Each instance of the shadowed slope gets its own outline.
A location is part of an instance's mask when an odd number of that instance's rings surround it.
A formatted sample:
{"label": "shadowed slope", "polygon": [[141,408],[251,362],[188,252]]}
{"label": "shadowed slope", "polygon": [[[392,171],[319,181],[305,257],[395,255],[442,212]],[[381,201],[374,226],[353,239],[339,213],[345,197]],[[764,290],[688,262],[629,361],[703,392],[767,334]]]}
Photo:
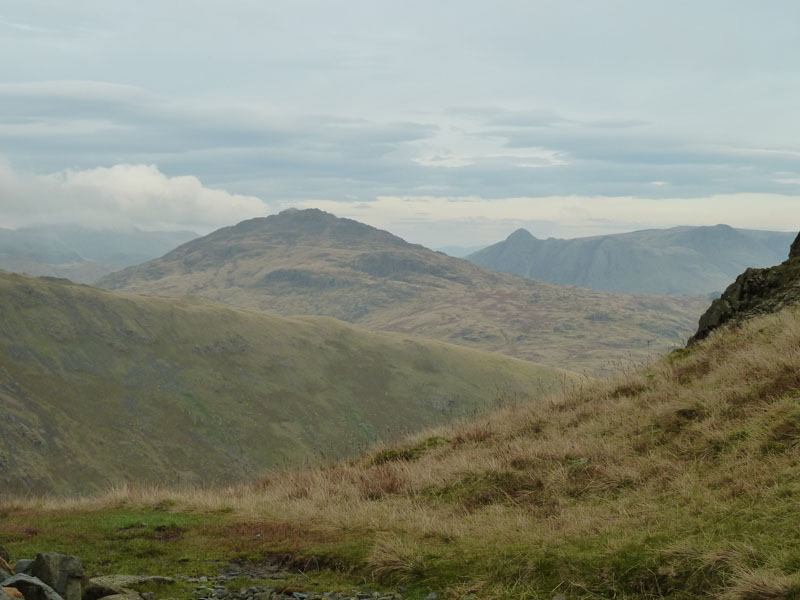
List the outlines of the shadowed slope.
{"label": "shadowed slope", "polygon": [[273,466],[349,454],[379,440],[391,439],[404,432],[473,413],[499,394],[514,397],[535,396],[563,384],[565,373],[506,357],[397,335],[367,332],[329,318],[285,318],[243,311],[199,300],[154,298],[115,293],[75,284],[0,272],[0,479],[5,489],[83,491],[121,480],[206,482],[242,480]]}

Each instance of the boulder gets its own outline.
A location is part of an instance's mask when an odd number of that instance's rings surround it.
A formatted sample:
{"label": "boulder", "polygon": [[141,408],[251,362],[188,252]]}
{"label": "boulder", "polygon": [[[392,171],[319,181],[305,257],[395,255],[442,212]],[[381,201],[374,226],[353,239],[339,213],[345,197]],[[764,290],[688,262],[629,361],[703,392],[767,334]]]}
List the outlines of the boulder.
{"label": "boulder", "polygon": [[82,580],[84,573],[84,568],[80,559],[74,556],[66,555],[53,552],[37,554],[30,569],[32,575],[51,587],[65,600],[81,600],[82,592]]}
{"label": "boulder", "polygon": [[3,581],[1,586],[15,588],[23,594],[26,600],[64,600],[55,590],[37,578],[23,574],[17,574]]}
{"label": "boulder", "polygon": [[31,570],[34,561],[31,559],[20,559],[15,563],[14,567],[13,572],[17,574],[23,574],[32,575]]}

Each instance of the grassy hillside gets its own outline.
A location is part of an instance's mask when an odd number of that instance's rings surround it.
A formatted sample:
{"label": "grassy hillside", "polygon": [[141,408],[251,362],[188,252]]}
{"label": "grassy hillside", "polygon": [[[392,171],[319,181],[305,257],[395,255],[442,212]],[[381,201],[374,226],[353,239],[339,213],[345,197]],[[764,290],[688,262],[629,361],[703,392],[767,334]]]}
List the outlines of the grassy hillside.
{"label": "grassy hillside", "polygon": [[619,234],[570,239],[537,239],[524,229],[517,230],[505,240],[468,256],[468,260],[480,266],[530,278],[612,292],[643,294],[706,294],[723,291],[745,268],[770,266],[784,261],[795,233],[735,229],[725,224],[711,227],[681,227],[659,230],[645,230]]}
{"label": "grassy hillside", "polygon": [[373,329],[420,335],[470,347],[498,351],[508,355],[568,369],[598,373],[624,362],[647,360],[682,343],[694,331],[698,318],[709,303],[705,298],[633,297],[566,287],[485,270],[470,263],[408,243],[387,232],[316,210],[288,211],[267,218],[250,220],[187,243],[161,258],[105,277],[100,284],[110,288],[150,294],[193,294],[245,308],[288,314],[327,315]]}
{"label": "grassy hillside", "polygon": [[204,482],[240,480],[271,467],[357,453],[360,448],[430,425],[470,414],[496,399],[535,397],[562,384],[565,373],[497,355],[395,335],[367,332],[328,318],[285,318],[243,311],[204,301],[141,297],[107,291],[63,281],[0,273],[0,488],[4,490],[86,491],[124,480]]}
{"label": "grassy hillside", "polygon": [[544,401],[501,410],[474,421],[430,431],[369,453],[358,460],[314,469],[277,473],[249,486],[184,493],[162,489],[121,489],[107,495],[70,502],[6,503],[0,534],[18,557],[49,544],[73,551],[113,548],[120,541],[119,523],[143,518],[173,523],[182,537],[168,543],[141,534],[139,559],[121,551],[111,552],[99,567],[202,571],[202,560],[242,557],[251,560],[289,556],[309,587],[338,573],[352,582],[362,577],[385,586],[406,585],[421,598],[431,588],[446,598],[555,598],[716,598],[732,600],[794,599],[800,597],[800,538],[796,526],[800,502],[800,314],[797,308],[749,321],[737,329],[718,330],[690,350],[678,350],[650,366],[608,382],[592,383]]}

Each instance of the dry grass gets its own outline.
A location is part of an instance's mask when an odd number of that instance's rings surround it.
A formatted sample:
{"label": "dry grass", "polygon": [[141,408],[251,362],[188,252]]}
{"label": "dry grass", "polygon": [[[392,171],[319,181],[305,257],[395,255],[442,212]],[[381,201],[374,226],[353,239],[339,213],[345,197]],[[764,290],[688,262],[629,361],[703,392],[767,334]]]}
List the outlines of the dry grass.
{"label": "dry grass", "polygon": [[10,510],[99,510],[169,504],[179,511],[231,511],[243,519],[296,523],[334,535],[368,531],[373,544],[364,566],[377,578],[395,581],[422,580],[483,589],[482,594],[528,594],[558,587],[575,596],[672,597],[717,596],[736,600],[800,597],[800,537],[782,533],[795,526],[800,500],[800,312],[792,310],[750,321],[738,329],[718,332],[693,350],[675,352],[652,365],[605,382],[589,382],[541,402],[499,409],[476,421],[424,432],[397,446],[380,449],[357,460],[314,469],[274,472],[256,484],[216,489],[176,490],[127,486],[90,498],[31,500],[10,505]]}

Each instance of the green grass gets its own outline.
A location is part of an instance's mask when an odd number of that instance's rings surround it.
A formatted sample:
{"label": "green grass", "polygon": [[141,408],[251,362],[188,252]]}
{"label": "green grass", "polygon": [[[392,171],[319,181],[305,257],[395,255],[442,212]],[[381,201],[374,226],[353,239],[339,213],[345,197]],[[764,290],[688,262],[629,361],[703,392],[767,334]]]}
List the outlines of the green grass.
{"label": "green grass", "polygon": [[74,284],[0,273],[0,399],[5,417],[0,421],[0,473],[17,492],[95,492],[116,481],[172,482],[184,486],[241,481],[272,469],[356,455],[360,449],[398,439],[407,432],[473,415],[501,388],[507,388],[520,399],[535,398],[563,385],[568,373],[505,357],[399,335],[369,332],[326,318],[285,318],[235,309],[204,301],[132,296]]}

